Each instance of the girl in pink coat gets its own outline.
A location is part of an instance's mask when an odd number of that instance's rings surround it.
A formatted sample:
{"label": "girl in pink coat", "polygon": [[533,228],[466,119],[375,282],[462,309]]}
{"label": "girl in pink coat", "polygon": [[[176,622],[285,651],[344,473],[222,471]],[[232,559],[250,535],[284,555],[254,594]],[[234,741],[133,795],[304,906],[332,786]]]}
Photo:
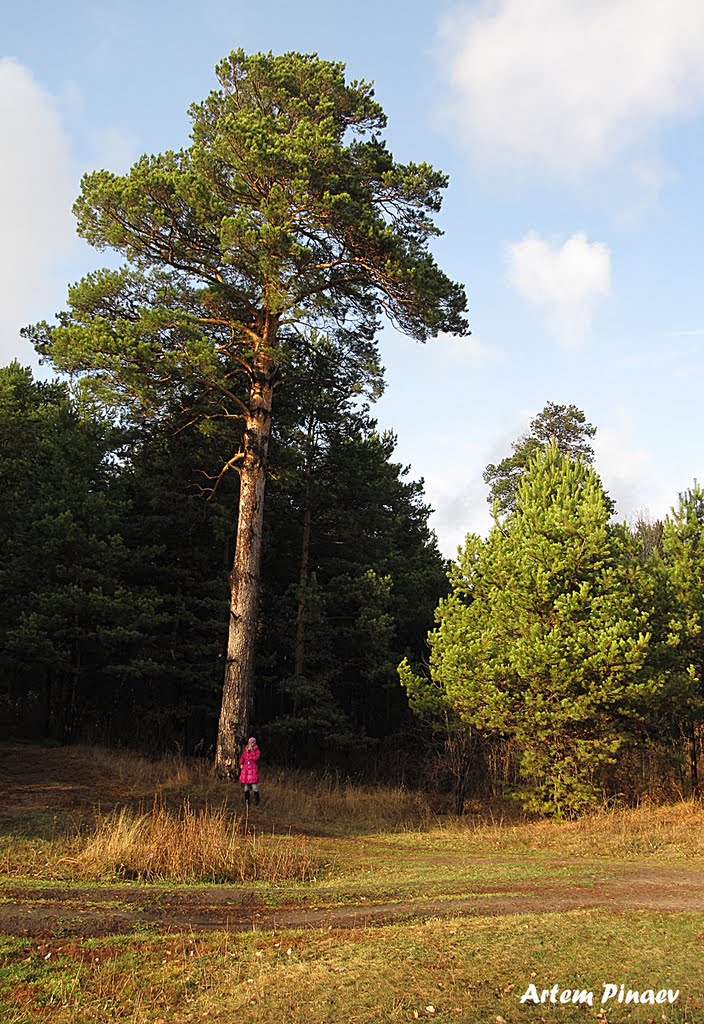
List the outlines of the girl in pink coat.
{"label": "girl in pink coat", "polygon": [[250,737],[239,759],[240,772],[239,781],[244,786],[244,797],[247,807],[250,802],[250,791],[254,792],[255,802],[258,806],[260,798],[258,783],[259,777],[257,762],[260,756],[260,751],[255,737]]}

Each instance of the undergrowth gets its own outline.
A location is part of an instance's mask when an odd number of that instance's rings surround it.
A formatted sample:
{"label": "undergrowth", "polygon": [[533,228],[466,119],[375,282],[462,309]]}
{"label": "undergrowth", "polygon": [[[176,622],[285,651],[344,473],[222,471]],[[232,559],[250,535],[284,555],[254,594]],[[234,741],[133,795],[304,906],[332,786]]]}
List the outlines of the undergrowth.
{"label": "undergrowth", "polygon": [[227,807],[194,809],[186,801],[175,814],[157,803],[149,814],[137,814],[123,808],[98,819],[92,832],[75,840],[76,855],[68,859],[78,874],[93,877],[118,877],[152,881],[157,880],[225,882],[265,881],[275,883],[312,880],[320,868],[305,838],[270,835],[243,830],[243,821],[228,812]]}
{"label": "undergrowth", "polygon": [[542,851],[553,852],[567,856],[612,857],[661,857],[687,859],[701,857],[704,852],[704,806],[700,801],[690,799],[662,805],[645,802],[636,807],[613,807],[600,809],[573,821],[560,823],[547,820],[515,821],[487,817],[468,819],[445,819],[437,832],[453,844],[462,837],[478,851],[485,850],[513,852]]}
{"label": "undergrowth", "polygon": [[[55,809],[51,815],[47,803],[18,811],[0,832],[0,873],[14,877],[170,880],[179,881],[269,882],[306,881],[329,873],[330,847],[324,840],[383,835],[388,848],[452,849],[468,853],[552,853],[569,857],[695,860],[704,854],[704,808],[699,801],[683,800],[670,804],[643,803],[635,808],[609,807],[570,822],[559,823],[528,817],[503,805],[478,805],[462,818],[437,814],[429,795],[396,786],[360,785],[330,773],[317,775],[264,768],[262,775],[262,804],[246,816],[240,785],[216,779],[209,762],[170,757],[154,762],[128,751],[73,747],[37,751],[21,748],[17,756],[40,762],[46,798]],[[93,794],[91,802],[75,803],[76,785]],[[68,793],[65,807],[56,804],[57,793]],[[354,860],[355,843],[343,855]]]}

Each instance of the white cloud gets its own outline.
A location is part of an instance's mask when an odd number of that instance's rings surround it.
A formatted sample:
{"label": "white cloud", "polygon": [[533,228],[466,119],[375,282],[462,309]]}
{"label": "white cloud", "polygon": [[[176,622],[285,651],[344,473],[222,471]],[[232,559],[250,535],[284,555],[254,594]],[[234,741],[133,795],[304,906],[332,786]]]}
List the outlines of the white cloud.
{"label": "white cloud", "polygon": [[52,315],[60,294],[65,295],[65,280],[59,293],[57,280],[52,280],[52,270],[60,271],[60,263],[78,246],[71,207],[78,190],[78,177],[56,100],[36,81],[29,70],[11,57],[0,60],[0,124],[2,128],[3,156],[0,164],[0,360],[4,363],[15,357],[26,363],[32,352],[19,338],[19,329],[29,321]]}
{"label": "white cloud", "polygon": [[[475,533],[487,537],[492,524],[491,511],[486,499],[488,489],[481,479],[475,477],[468,485],[445,490],[437,493],[437,507],[430,520],[430,524],[438,536],[438,545],[443,557],[457,559],[458,548],[463,547],[468,534]],[[432,507],[434,499],[431,495],[430,502]]]}
{"label": "white cloud", "polygon": [[704,103],[704,4],[699,0],[539,0],[485,0],[468,11],[457,11],[444,19],[441,29],[443,69],[450,86],[453,123],[478,155],[545,167],[560,174],[577,175],[602,165],[639,142],[668,119],[694,111]]}
{"label": "white cloud", "polygon": [[588,242],[585,233],[576,233],[561,245],[551,243],[543,239],[535,232],[530,232],[520,241],[506,246],[509,282],[524,299],[542,308],[562,341],[567,344],[575,344],[589,328],[595,301],[610,294],[610,250],[604,243]]}
{"label": "white cloud", "polygon": [[[648,450],[635,444],[631,430],[625,426],[617,429],[600,428],[594,438],[595,466],[607,491],[616,502],[616,511],[619,518],[633,518],[644,508],[644,499],[649,507],[652,503],[655,496],[650,492],[648,476],[652,466],[652,455]],[[655,506],[659,514],[659,503],[656,499]]]}
{"label": "white cloud", "polygon": [[464,337],[441,333],[433,343],[438,352],[438,360],[444,367],[449,362],[459,367],[466,366],[474,369],[496,361],[502,361],[503,356],[499,349],[483,344],[475,334]]}

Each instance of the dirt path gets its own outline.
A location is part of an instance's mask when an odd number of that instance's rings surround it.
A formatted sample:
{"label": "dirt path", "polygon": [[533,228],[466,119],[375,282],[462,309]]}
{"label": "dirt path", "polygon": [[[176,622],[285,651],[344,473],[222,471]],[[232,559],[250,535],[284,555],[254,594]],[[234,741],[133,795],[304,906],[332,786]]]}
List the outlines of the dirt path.
{"label": "dirt path", "polygon": [[54,887],[45,890],[5,887],[0,905],[0,931],[7,934],[41,936],[56,934],[104,935],[130,931],[145,926],[163,930],[273,930],[307,928],[356,928],[382,925],[401,920],[532,913],[599,908],[610,910],[704,911],[704,872],[646,869],[629,869],[614,877],[595,877],[590,885],[506,883],[472,887],[465,895],[441,899],[418,899],[388,903],[327,906],[283,905],[273,910],[237,886],[214,886],[203,889],[166,889],[148,886],[102,888]]}
{"label": "dirt path", "polygon": [[[140,884],[105,887],[67,885],[32,888],[7,884],[0,890],[0,932],[22,936],[79,935],[108,935],[148,927],[163,931],[226,929],[231,931],[312,928],[358,928],[382,925],[402,920],[533,913],[599,908],[615,911],[642,910],[704,912],[704,871],[699,871],[579,860],[588,880],[555,882],[553,878],[511,882],[511,865],[524,866],[525,857],[505,855],[495,857],[452,855],[453,862],[502,862],[509,880],[468,886],[466,892],[438,899],[420,898],[395,902],[323,905],[320,894],[312,895],[310,904],[291,903],[272,908],[254,891],[237,886],[171,887]],[[115,799],[125,799],[118,780],[103,778],[72,750],[42,751],[40,758],[32,748],[0,747],[0,786],[3,795],[0,812],[0,828],[11,831],[13,820],[25,820],[28,815],[80,809],[95,801],[96,783],[104,797],[110,781]],[[568,864],[557,860],[545,867],[556,868]]]}

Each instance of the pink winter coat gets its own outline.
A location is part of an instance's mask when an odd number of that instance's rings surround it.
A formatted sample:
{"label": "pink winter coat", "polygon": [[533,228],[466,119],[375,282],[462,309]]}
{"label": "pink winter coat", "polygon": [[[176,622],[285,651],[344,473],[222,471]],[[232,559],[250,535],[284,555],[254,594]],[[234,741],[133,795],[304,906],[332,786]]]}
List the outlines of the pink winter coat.
{"label": "pink winter coat", "polygon": [[239,782],[243,784],[255,784],[259,782],[259,776],[257,762],[260,756],[260,749],[256,746],[251,750],[245,747],[239,759],[239,765],[241,769],[239,777]]}

